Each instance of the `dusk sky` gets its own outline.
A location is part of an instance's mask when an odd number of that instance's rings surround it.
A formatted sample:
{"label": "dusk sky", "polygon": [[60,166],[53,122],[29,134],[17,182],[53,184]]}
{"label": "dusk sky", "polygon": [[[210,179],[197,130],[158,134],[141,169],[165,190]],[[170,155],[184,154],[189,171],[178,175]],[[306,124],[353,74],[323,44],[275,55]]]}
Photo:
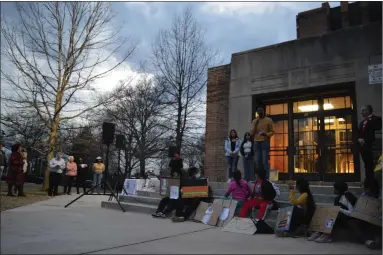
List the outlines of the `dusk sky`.
{"label": "dusk sky", "polygon": [[[176,12],[180,12],[186,7],[191,7],[197,21],[206,31],[206,43],[220,51],[221,64],[229,64],[232,53],[243,51],[296,39],[296,16],[298,12],[320,7],[322,2],[112,2],[113,7],[117,14],[116,26],[123,25],[121,34],[139,42],[137,49],[132,57],[123,65],[106,78],[96,82],[96,86],[101,90],[109,90],[115,86],[119,80],[124,79],[128,76],[135,76],[142,62],[150,63],[152,45],[160,29],[170,28],[173,16]],[[1,2],[1,14],[8,20],[14,20],[18,18],[13,2]],[[340,2],[330,2],[331,7],[337,6]],[[108,68],[104,66],[99,69]],[[118,54],[114,57],[118,59]]]}

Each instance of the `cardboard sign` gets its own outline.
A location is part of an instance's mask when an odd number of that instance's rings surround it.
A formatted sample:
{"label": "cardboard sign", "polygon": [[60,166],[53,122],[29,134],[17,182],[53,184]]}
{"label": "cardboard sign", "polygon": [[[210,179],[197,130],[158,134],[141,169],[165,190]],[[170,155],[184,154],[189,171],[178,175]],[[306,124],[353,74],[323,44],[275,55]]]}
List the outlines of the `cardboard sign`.
{"label": "cardboard sign", "polygon": [[250,235],[254,235],[257,231],[256,225],[255,224],[253,220],[249,218],[244,218],[234,217],[234,218],[230,220],[230,221],[222,230],[222,231],[227,232],[237,233]]}
{"label": "cardboard sign", "polygon": [[276,230],[284,231],[288,231],[290,230],[290,226],[294,209],[294,206],[290,206],[288,207],[280,208],[278,214],[275,229],[276,227]]}
{"label": "cardboard sign", "polygon": [[210,204],[203,202],[201,202],[198,207],[196,211],[196,213],[193,219],[194,220],[200,222],[201,222],[207,225],[216,226],[223,209],[222,205],[216,203]]}
{"label": "cardboard sign", "polygon": [[340,208],[339,206],[335,206],[317,205],[316,209],[310,224],[310,230],[317,232],[319,232],[329,234],[331,233],[339,212]]}
{"label": "cardboard sign", "polygon": [[350,216],[370,223],[378,226],[382,226],[382,201],[378,199],[366,196],[360,196],[357,201],[353,211]]}
{"label": "cardboard sign", "polygon": [[181,191],[183,199],[184,198],[191,198],[204,197],[208,197],[209,193],[207,179],[193,179],[189,180],[185,180],[183,183],[183,186]]}
{"label": "cardboard sign", "polygon": [[165,197],[170,197],[170,188],[173,186],[179,187],[180,185],[180,179],[178,178],[170,178],[162,177],[160,181],[160,196]]}
{"label": "cardboard sign", "polygon": [[212,202],[215,204],[217,204],[222,205],[223,209],[218,221],[217,226],[219,227],[226,226],[234,216],[236,209],[237,205],[237,201],[236,200],[216,199]]}

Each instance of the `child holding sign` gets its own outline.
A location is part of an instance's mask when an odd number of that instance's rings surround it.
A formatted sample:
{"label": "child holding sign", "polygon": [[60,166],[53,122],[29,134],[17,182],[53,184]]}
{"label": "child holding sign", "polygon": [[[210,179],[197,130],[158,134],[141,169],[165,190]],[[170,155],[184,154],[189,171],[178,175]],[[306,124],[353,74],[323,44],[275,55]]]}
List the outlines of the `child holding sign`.
{"label": "child holding sign", "polygon": [[[357,198],[352,193],[348,192],[348,186],[346,182],[335,182],[334,185],[334,193],[337,195],[334,201],[334,206],[340,206],[341,208],[337,218],[335,222],[334,228],[347,228],[349,219],[348,215],[353,211]],[[314,241],[318,243],[328,243],[333,241],[330,234],[321,233],[319,232],[314,232],[308,239],[308,241]]]}

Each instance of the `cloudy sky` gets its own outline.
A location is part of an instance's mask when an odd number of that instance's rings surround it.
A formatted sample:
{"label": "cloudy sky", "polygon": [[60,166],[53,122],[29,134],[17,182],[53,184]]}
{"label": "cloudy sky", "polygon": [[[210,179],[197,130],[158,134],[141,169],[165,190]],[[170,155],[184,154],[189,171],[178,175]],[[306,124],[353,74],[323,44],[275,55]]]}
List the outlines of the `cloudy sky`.
{"label": "cloudy sky", "polygon": [[[139,42],[137,49],[132,57],[123,65],[107,77],[97,82],[97,87],[101,90],[109,90],[122,79],[136,76],[141,64],[149,59],[152,45],[159,30],[163,28],[169,28],[171,24],[173,15],[177,12],[181,12],[186,7],[191,7],[194,12],[195,18],[206,31],[206,43],[216,48],[220,51],[223,64],[230,63],[231,54],[237,52],[296,39],[296,13],[303,11],[320,7],[322,2],[113,2],[113,7],[117,14],[116,26],[123,24],[121,34]],[[1,2],[1,12],[8,20],[15,20],[17,16],[13,2]],[[331,7],[337,6],[340,2],[330,2]],[[99,68],[106,69],[107,65]],[[7,89],[3,85],[3,91]],[[115,60],[120,56],[116,55]],[[106,65],[114,64],[110,62]],[[2,61],[3,68],[5,63]]]}

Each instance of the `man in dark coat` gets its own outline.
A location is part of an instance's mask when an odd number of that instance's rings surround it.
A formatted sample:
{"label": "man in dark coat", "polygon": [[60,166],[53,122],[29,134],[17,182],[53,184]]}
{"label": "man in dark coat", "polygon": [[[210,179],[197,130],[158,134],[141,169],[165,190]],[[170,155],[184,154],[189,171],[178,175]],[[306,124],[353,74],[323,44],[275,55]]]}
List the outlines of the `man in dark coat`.
{"label": "man in dark coat", "polygon": [[373,109],[371,105],[364,105],[361,110],[361,115],[363,116],[363,120],[360,122],[358,130],[358,142],[360,146],[360,153],[364,163],[365,167],[365,171],[366,177],[374,177],[373,169],[374,171],[373,158],[373,147],[375,139],[375,131],[382,129],[382,118],[374,115],[373,113]]}

